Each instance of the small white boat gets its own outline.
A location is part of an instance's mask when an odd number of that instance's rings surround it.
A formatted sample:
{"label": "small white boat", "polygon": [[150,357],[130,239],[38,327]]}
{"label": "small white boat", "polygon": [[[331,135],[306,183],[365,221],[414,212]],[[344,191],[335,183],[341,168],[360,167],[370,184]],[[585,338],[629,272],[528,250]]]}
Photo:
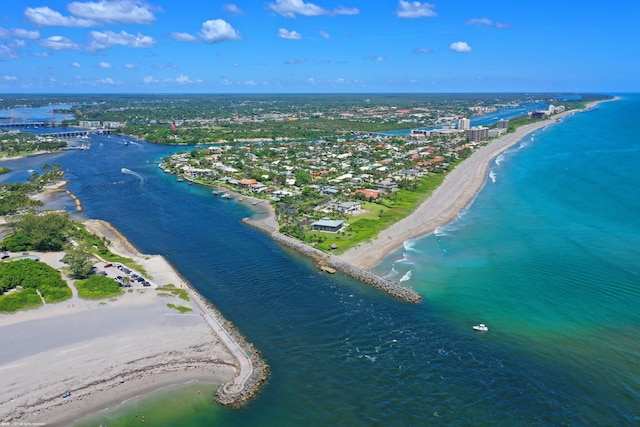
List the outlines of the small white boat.
{"label": "small white boat", "polygon": [[484,324],[473,325],[473,329],[477,331],[481,331],[485,332],[489,330],[487,326]]}

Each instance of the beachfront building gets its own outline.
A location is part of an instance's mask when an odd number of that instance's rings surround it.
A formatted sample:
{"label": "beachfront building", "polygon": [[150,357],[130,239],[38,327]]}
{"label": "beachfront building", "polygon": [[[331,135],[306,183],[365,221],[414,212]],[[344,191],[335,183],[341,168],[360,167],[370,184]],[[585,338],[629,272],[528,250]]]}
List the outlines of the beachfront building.
{"label": "beachfront building", "polygon": [[507,130],[506,128],[503,128],[499,129],[489,129],[488,134],[489,138],[493,138],[498,137],[503,134],[507,132]]}
{"label": "beachfront building", "polygon": [[103,127],[106,128],[118,128],[123,127],[127,124],[125,122],[111,121],[104,121],[103,123]]}
{"label": "beachfront building", "polygon": [[508,129],[509,125],[509,120],[501,119],[497,122],[497,125],[496,125],[498,129]]}
{"label": "beachfront building", "polygon": [[374,184],[374,187],[379,190],[378,191],[386,193],[393,193],[397,191],[398,189],[398,185],[396,182],[388,181],[383,181],[376,184]]}
{"label": "beachfront building", "polygon": [[331,208],[334,210],[344,214],[353,214],[359,212],[362,208],[360,202],[343,202],[338,204],[331,204]]}
{"label": "beachfront building", "polygon": [[380,196],[380,192],[376,190],[370,189],[359,189],[352,193],[353,196],[357,196],[359,194],[363,195],[360,197],[363,197],[368,200],[374,200],[379,198]]}
{"label": "beachfront building", "polygon": [[470,129],[471,125],[470,124],[470,119],[466,118],[463,118],[458,120],[458,129],[461,130],[466,130]]}
{"label": "beachfront building", "polygon": [[470,141],[482,141],[488,139],[488,133],[489,129],[485,127],[479,126],[481,127],[472,127],[472,128],[465,131],[465,133],[467,137]]}
{"label": "beachfront building", "polygon": [[312,224],[312,230],[318,231],[329,232],[337,232],[341,230],[345,223],[343,220],[332,220],[328,218],[324,218],[313,223]]}

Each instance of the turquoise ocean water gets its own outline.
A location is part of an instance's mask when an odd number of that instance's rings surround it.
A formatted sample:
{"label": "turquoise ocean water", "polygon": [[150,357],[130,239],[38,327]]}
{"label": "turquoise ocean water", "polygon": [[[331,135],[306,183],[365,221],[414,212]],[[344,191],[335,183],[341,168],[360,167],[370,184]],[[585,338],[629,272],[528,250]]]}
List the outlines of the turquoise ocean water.
{"label": "turquoise ocean water", "polygon": [[[212,196],[210,190],[178,182],[158,169],[157,161],[176,149],[137,142],[124,146],[122,138],[92,137],[90,150],[6,162],[14,171],[0,180],[21,180],[44,163],[60,163],[71,181],[69,189],[82,200],[88,217],[106,219],[122,231],[142,252],[162,254],[260,349],[272,369],[271,379],[255,401],[242,410],[229,410],[195,397],[193,385],[130,402],[77,425],[131,425],[135,414],[157,414],[152,424],[170,426],[410,426],[433,425],[505,426],[524,425],[634,425],[640,422],[640,218],[639,176],[640,142],[634,127],[640,120],[640,95],[624,95],[620,101],[606,103],[529,136],[494,160],[485,187],[455,223],[442,226],[434,234],[408,242],[375,270],[419,291],[426,299],[421,305],[400,303],[349,278],[319,274],[311,262],[273,243],[268,237],[243,225],[239,219],[252,213],[242,204]],[[475,333],[470,326],[481,322],[489,325],[489,333]],[[73,203],[62,198],[58,205],[72,210]],[[122,174],[123,167],[135,173]]]}

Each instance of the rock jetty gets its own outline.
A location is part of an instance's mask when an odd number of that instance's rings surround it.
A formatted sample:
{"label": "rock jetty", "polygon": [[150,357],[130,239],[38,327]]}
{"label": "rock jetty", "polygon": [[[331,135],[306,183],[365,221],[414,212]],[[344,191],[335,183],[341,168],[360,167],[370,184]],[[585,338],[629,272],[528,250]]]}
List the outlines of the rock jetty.
{"label": "rock jetty", "polygon": [[414,303],[419,303],[423,300],[422,296],[412,289],[403,286],[390,280],[378,276],[371,272],[352,265],[341,260],[333,255],[327,254],[295,239],[277,232],[264,229],[257,223],[245,218],[244,223],[260,230],[268,233],[273,240],[280,244],[314,260],[321,268],[324,266],[331,268],[383,292],[399,300]]}

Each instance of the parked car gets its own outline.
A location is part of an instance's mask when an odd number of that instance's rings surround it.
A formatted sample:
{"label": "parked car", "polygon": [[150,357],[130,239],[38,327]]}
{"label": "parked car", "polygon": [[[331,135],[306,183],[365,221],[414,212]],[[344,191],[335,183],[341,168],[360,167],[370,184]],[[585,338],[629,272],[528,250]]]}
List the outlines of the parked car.
{"label": "parked car", "polygon": [[69,391],[67,391],[63,393],[62,398],[66,399],[67,398],[71,396],[71,392]]}

